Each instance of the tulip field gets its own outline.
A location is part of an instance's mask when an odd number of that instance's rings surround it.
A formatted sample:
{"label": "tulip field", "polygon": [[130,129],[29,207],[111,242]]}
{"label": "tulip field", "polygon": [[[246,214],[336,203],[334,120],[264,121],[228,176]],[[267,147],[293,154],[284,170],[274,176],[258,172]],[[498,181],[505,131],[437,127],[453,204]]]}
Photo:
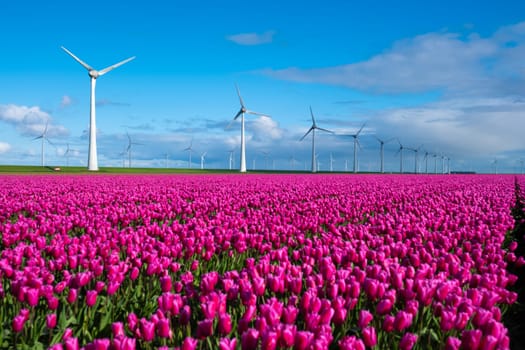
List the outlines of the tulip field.
{"label": "tulip field", "polygon": [[500,175],[371,175],[285,174],[130,175],[0,175],[0,348],[16,349],[242,349],[509,349],[509,330],[503,325],[502,316],[519,298],[513,287],[519,278],[508,270],[525,265],[525,259],[515,251],[520,242],[510,234],[516,223],[511,210],[516,205],[517,183],[525,187],[525,178]]}

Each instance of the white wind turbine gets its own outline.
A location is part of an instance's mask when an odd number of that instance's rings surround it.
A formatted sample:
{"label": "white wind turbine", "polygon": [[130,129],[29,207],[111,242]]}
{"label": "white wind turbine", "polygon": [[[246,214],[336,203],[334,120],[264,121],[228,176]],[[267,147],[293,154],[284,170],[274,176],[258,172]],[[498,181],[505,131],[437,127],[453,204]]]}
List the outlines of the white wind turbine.
{"label": "white wind turbine", "polygon": [[163,155],[165,155],[165,167],[167,170],[168,166],[168,160],[169,154],[167,152]]}
{"label": "white wind turbine", "polygon": [[67,53],[87,70],[91,80],[90,116],[89,137],[88,168],[89,171],[98,171],[97,145],[96,142],[96,120],[95,103],[96,105],[95,95],[96,79],[101,76],[118,67],[134,59],[134,56],[98,71],[94,69],[86,63],[81,60],[66,48],[62,46],[62,49]]}
{"label": "white wind turbine", "polygon": [[380,172],[383,173],[384,173],[384,145],[394,140],[395,140],[395,138],[391,138],[387,140],[383,140],[378,138],[376,135],[375,137],[378,141],[380,144]]}
{"label": "white wind turbine", "polygon": [[425,173],[428,174],[428,156],[431,154],[427,151],[425,151],[424,159],[425,161]]}
{"label": "white wind turbine", "polygon": [[200,166],[201,170],[204,169],[205,155],[206,157],[207,152],[204,152],[200,154]]}
{"label": "white wind turbine", "polygon": [[269,156],[270,152],[266,151],[265,151],[260,152],[264,155],[265,163],[265,170],[269,170],[268,165]]}
{"label": "white wind turbine", "polygon": [[188,167],[190,170],[192,166],[192,152],[194,152],[193,148],[192,147],[193,139],[191,139],[190,144],[188,147],[183,150],[189,152],[189,156]]}
{"label": "white wind turbine", "polygon": [[233,168],[234,158],[233,160],[234,149],[228,151],[229,155],[229,170],[232,170]]}
{"label": "white wind turbine", "polygon": [[412,151],[414,151],[414,157],[415,163],[414,170],[414,174],[418,174],[419,173],[418,160],[418,153],[421,148],[424,145],[421,145],[417,148],[405,148]]}
{"label": "white wind turbine", "polygon": [[304,135],[300,140],[301,142],[311,131],[312,133],[312,170],[311,168],[312,173],[318,172],[317,171],[316,162],[315,141],[315,131],[316,129],[330,133],[334,134],[333,133],[332,131],[322,128],[318,127],[315,120],[313,112],[311,106],[310,107],[310,111],[312,122],[312,124],[310,128]]}
{"label": "white wind turbine", "polygon": [[361,147],[358,139],[359,135],[365,126],[366,124],[365,122],[357,132],[356,134],[352,134],[346,135],[354,138],[354,159],[353,172],[356,173],[357,173],[358,169],[357,146]]}
{"label": "white wind turbine", "polygon": [[53,144],[47,137],[48,126],[48,122],[47,121],[44,130],[42,134],[32,139],[34,140],[41,139],[41,166],[44,167],[45,163],[45,142],[46,140],[49,144],[53,145]]}
{"label": "white wind turbine", "polygon": [[405,149],[405,148],[397,138],[397,140],[400,146],[396,154],[399,153],[400,155],[400,172],[402,175],[403,171],[403,149]]}
{"label": "white wind turbine", "polygon": [[77,150],[72,149],[69,147],[69,143],[67,143],[67,147],[65,153],[64,151],[64,156],[66,156],[66,166],[69,166],[69,155],[70,157],[71,152],[77,152]]}
{"label": "white wind turbine", "polygon": [[143,145],[140,143],[132,142],[131,138],[128,132],[126,132],[126,133],[128,140],[128,145],[126,149],[126,151],[128,154],[128,167],[131,168],[131,151],[132,145]]}
{"label": "white wind turbine", "polygon": [[333,167],[334,159],[331,151],[330,153],[329,157],[330,156],[329,160],[330,164],[329,162],[330,166],[330,172],[333,172]]}
{"label": "white wind turbine", "polygon": [[269,116],[267,115],[252,111],[247,109],[241,96],[240,91],[237,85],[235,84],[241,107],[240,109],[233,119],[227,127],[227,130],[234,121],[241,117],[241,138],[240,161],[240,172],[246,172],[246,159],[245,150],[246,146],[245,133],[245,114],[249,114],[263,116]]}

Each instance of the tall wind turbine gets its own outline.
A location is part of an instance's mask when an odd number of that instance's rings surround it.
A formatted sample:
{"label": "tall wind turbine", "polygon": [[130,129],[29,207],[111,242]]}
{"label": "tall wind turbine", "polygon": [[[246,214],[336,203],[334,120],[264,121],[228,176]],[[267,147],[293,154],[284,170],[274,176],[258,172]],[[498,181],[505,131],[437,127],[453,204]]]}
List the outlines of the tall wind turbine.
{"label": "tall wind turbine", "polygon": [[332,153],[333,152],[330,152],[330,156],[329,160],[330,164],[330,172],[333,172],[333,167],[334,159]]}
{"label": "tall wind turbine", "polygon": [[189,157],[188,168],[191,169],[192,165],[192,152],[194,152],[193,148],[192,147],[193,139],[191,139],[190,144],[188,147],[183,150],[189,152]]}
{"label": "tall wind turbine", "polygon": [[428,174],[428,156],[431,154],[427,151],[425,151],[424,159],[425,161],[425,173]]}
{"label": "tall wind turbine", "polygon": [[132,145],[143,145],[140,143],[132,142],[131,138],[128,132],[126,132],[126,133],[128,140],[128,145],[126,149],[126,151],[128,154],[128,167],[131,168],[131,151]]}
{"label": "tall wind turbine", "polygon": [[247,109],[241,96],[240,91],[236,84],[236,88],[240,103],[241,106],[240,109],[233,119],[231,123],[226,127],[229,128],[232,123],[240,117],[241,117],[241,139],[240,162],[240,172],[246,172],[246,160],[245,149],[246,145],[245,136],[245,114],[249,114],[263,116],[269,116],[267,115],[252,111]]}
{"label": "tall wind turbine", "polygon": [[304,135],[300,140],[301,142],[311,131],[312,133],[312,167],[311,169],[312,173],[318,172],[317,171],[316,157],[315,148],[315,131],[316,129],[322,131],[334,134],[333,133],[332,131],[322,128],[318,127],[315,120],[313,112],[311,106],[310,107],[310,111],[312,122],[312,124],[310,128]]}
{"label": "tall wind turbine", "polygon": [[378,141],[380,144],[380,164],[381,170],[380,168],[381,173],[384,173],[384,146],[385,144],[394,140],[395,140],[395,138],[391,138],[387,140],[385,140],[379,139],[376,135],[375,137]]}
{"label": "tall wind turbine", "polygon": [[47,138],[48,124],[48,123],[47,121],[44,130],[42,134],[32,139],[34,140],[41,139],[41,166],[44,167],[45,161],[45,143],[46,141],[52,145],[54,144]]}
{"label": "tall wind turbine", "polygon": [[359,141],[358,139],[359,135],[365,126],[366,124],[365,122],[357,132],[358,133],[354,134],[346,135],[353,137],[354,141],[354,159],[353,172],[357,174],[358,166],[357,149],[358,145],[360,147]]}
{"label": "tall wind turbine", "polygon": [[204,152],[200,154],[200,164],[201,170],[204,169],[204,165],[205,157],[207,153],[208,152]]}
{"label": "tall wind turbine", "polygon": [[95,98],[96,79],[101,76],[118,67],[134,59],[134,56],[98,71],[94,69],[86,63],[81,60],[66,48],[62,46],[63,50],[79,63],[87,70],[91,80],[90,116],[89,139],[88,166],[88,170],[93,171],[98,171],[97,145],[96,142],[96,127]]}
{"label": "tall wind turbine", "polygon": [[399,153],[400,155],[400,172],[402,175],[403,171],[403,149],[405,149],[405,148],[397,138],[397,140],[400,146],[396,154]]}

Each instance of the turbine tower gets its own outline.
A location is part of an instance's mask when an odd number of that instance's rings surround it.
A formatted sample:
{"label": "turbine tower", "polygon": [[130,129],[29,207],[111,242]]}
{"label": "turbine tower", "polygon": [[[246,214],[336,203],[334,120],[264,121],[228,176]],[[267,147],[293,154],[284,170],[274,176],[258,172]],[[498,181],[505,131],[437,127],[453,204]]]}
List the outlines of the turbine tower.
{"label": "turbine tower", "polygon": [[69,157],[71,152],[76,152],[77,150],[72,149],[69,147],[69,143],[67,143],[67,148],[65,152],[64,151],[64,156],[66,156],[66,166],[69,166]]}
{"label": "turbine tower", "polygon": [[358,139],[359,135],[363,129],[366,124],[365,122],[361,127],[356,134],[353,134],[347,135],[353,137],[354,141],[354,159],[353,172],[357,174],[358,168],[357,148],[357,146],[361,147]]}
{"label": "turbine tower", "polygon": [[63,50],[79,63],[87,70],[91,80],[90,116],[89,137],[88,168],[89,171],[98,171],[97,145],[96,142],[96,128],[95,95],[96,79],[101,76],[118,67],[134,59],[134,56],[98,71],[94,69],[86,63],[81,60],[66,48],[62,46]]}
{"label": "turbine tower", "polygon": [[234,160],[233,159],[234,149],[228,151],[229,155],[229,170],[232,170],[233,168],[233,164]]}
{"label": "turbine tower", "polygon": [[236,84],[236,88],[240,103],[241,106],[240,109],[233,119],[227,127],[227,130],[234,121],[241,117],[241,139],[240,162],[240,172],[246,172],[246,163],[245,146],[246,148],[245,141],[245,114],[249,114],[263,116],[269,116],[264,114],[248,110],[245,106],[244,102],[241,96],[240,91]]}
{"label": "turbine tower", "polygon": [[54,144],[47,138],[48,123],[47,121],[44,130],[42,134],[32,139],[34,140],[41,139],[41,166],[44,167],[45,163],[45,141],[46,141],[52,145]]}
{"label": "turbine tower", "polygon": [[203,152],[202,154],[201,152],[200,159],[200,165],[202,171],[204,169],[204,165],[205,157],[207,153],[208,152]]}
{"label": "turbine tower", "polygon": [[269,154],[271,154],[267,151],[264,151],[260,152],[264,155],[265,163],[265,170],[269,170],[268,168],[268,164]]}
{"label": "turbine tower", "polygon": [[384,173],[384,145],[389,142],[390,142],[396,138],[391,138],[387,140],[385,140],[379,139],[376,135],[375,137],[378,141],[380,144],[380,164],[381,170],[380,168],[381,173]]}
{"label": "turbine tower", "polygon": [[397,140],[400,146],[397,152],[395,153],[398,154],[399,152],[400,156],[400,172],[402,175],[403,171],[403,149],[405,149],[405,148],[397,138]]}
{"label": "turbine tower", "polygon": [[425,161],[425,173],[428,174],[428,156],[431,154],[427,151],[425,151],[424,159]]}
{"label": "turbine tower", "polygon": [[188,167],[190,170],[192,166],[192,152],[194,152],[193,147],[192,149],[193,138],[192,138],[188,147],[183,150],[189,152],[189,156]]}
{"label": "turbine tower", "polygon": [[421,144],[418,148],[405,148],[412,151],[414,151],[414,159],[415,163],[414,170],[414,174],[418,174],[419,173],[418,160],[418,153],[422,146]]}
{"label": "turbine tower", "polygon": [[165,153],[165,167],[167,170],[168,166],[168,158],[169,154],[167,153]]}
{"label": "turbine tower", "polygon": [[310,107],[310,111],[312,122],[312,124],[310,128],[304,135],[300,140],[301,142],[311,131],[312,133],[312,166],[311,170],[313,174],[314,173],[317,172],[315,146],[315,131],[316,129],[333,134],[333,132],[329,130],[322,128],[318,127],[315,121],[314,115],[311,106]]}
{"label": "turbine tower", "polygon": [[333,152],[330,152],[330,156],[329,160],[330,164],[330,172],[333,172],[333,167],[334,159],[332,153]]}

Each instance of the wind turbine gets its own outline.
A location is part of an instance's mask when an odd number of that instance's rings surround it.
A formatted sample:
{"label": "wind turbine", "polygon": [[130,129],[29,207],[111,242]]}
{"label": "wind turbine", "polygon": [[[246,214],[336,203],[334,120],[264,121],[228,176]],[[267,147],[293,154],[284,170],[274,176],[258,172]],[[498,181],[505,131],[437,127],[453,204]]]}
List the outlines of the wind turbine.
{"label": "wind turbine", "polygon": [[165,167],[167,170],[168,166],[168,155],[169,157],[168,153],[165,153]]}
{"label": "wind turbine", "polygon": [[498,166],[497,168],[498,160],[496,159],[494,159],[492,163],[494,164],[494,174],[498,174]]}
{"label": "wind turbine", "polygon": [[433,154],[434,160],[434,172],[437,176],[437,160],[438,156],[437,154]]}
{"label": "wind turbine", "polygon": [[249,114],[263,116],[267,116],[267,115],[252,111],[247,109],[241,96],[240,91],[237,85],[235,84],[241,107],[240,109],[227,127],[227,130],[234,121],[241,117],[241,139],[240,162],[240,172],[246,172],[246,165],[245,146],[246,148],[245,141],[245,114]]}
{"label": "wind turbine", "polygon": [[424,159],[425,161],[425,173],[428,174],[428,156],[431,154],[427,151],[425,151]]}
{"label": "wind turbine", "polygon": [[234,149],[232,149],[228,151],[229,155],[229,170],[232,170],[233,166],[234,159],[233,161],[233,159]]}
{"label": "wind turbine", "polygon": [[331,151],[330,153],[330,159],[329,157],[330,165],[330,172],[333,172],[333,167],[334,159]]}
{"label": "wind turbine", "polygon": [[354,141],[354,159],[353,172],[357,174],[358,168],[357,148],[358,146],[360,147],[359,141],[358,139],[359,135],[365,126],[366,124],[365,122],[361,127],[356,134],[351,134],[346,136],[348,136],[353,137]]}
{"label": "wind turbine", "polygon": [[415,161],[414,174],[418,174],[419,173],[418,162],[418,153],[422,146],[421,144],[418,148],[406,148],[413,151],[414,151],[414,159]]}
{"label": "wind turbine", "polygon": [[189,159],[188,166],[190,170],[192,166],[192,158],[191,156],[193,151],[194,151],[192,147],[193,139],[191,139],[189,147],[185,148],[184,151],[188,151],[189,153]]}
{"label": "wind turbine", "polygon": [[268,164],[269,154],[271,154],[267,151],[263,151],[261,152],[264,156],[265,162],[265,170],[268,170]]}
{"label": "wind turbine", "polygon": [[405,148],[397,138],[397,140],[400,146],[396,154],[399,153],[400,155],[400,172],[402,175],[403,171],[403,149]]}
{"label": "wind turbine", "polygon": [[201,170],[204,169],[204,165],[205,157],[207,153],[206,151],[200,154],[200,162]]}
{"label": "wind turbine", "polygon": [[381,173],[384,173],[384,146],[385,144],[394,140],[395,140],[395,138],[391,138],[387,140],[385,140],[379,139],[376,135],[375,137],[378,141],[380,144],[380,156],[381,170],[380,168]]}
{"label": "wind turbine", "polygon": [[317,171],[316,163],[315,142],[315,131],[316,129],[330,133],[334,134],[333,133],[332,131],[322,128],[318,127],[315,121],[314,115],[311,106],[310,107],[310,111],[312,122],[312,124],[310,128],[304,135],[300,140],[301,142],[311,131],[312,133],[312,173],[318,172]]}
{"label": "wind turbine", "polygon": [[54,144],[47,138],[48,124],[48,123],[47,121],[44,130],[42,134],[32,139],[34,140],[41,139],[41,166],[44,167],[45,159],[45,141],[46,141],[52,145]]}
{"label": "wind turbine", "polygon": [[520,174],[523,175],[524,161],[525,160],[521,159],[519,160],[520,166]]}
{"label": "wind turbine", "polygon": [[131,168],[131,151],[132,145],[141,145],[143,144],[139,143],[132,142],[131,138],[128,132],[126,132],[126,133],[128,140],[128,145],[126,149],[126,151],[128,154],[128,167]]}
{"label": "wind turbine", "polygon": [[65,152],[64,151],[64,156],[66,156],[66,166],[69,166],[69,156],[71,152],[76,152],[76,150],[70,149],[69,144],[68,142],[67,144],[67,148]]}
{"label": "wind turbine", "polygon": [[97,145],[96,142],[96,128],[95,95],[96,79],[101,76],[118,67],[134,59],[134,56],[98,71],[94,69],[86,63],[81,60],[66,48],[62,46],[63,50],[79,63],[87,70],[91,80],[90,116],[89,137],[88,168],[89,171],[98,171]]}

